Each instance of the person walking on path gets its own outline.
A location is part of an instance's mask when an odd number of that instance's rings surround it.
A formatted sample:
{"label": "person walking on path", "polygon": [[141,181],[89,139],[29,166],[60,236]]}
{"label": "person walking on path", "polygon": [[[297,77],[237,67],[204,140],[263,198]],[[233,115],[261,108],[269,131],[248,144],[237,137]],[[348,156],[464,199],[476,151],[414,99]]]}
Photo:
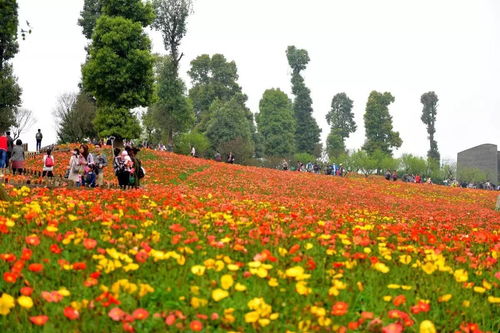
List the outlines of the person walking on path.
{"label": "person walking on path", "polygon": [[2,177],[5,172],[7,157],[8,145],[8,141],[7,136],[8,135],[4,134],[0,136],[0,177]]}
{"label": "person walking on path", "polygon": [[100,144],[97,144],[95,150],[97,155],[95,159],[96,165],[95,169],[96,171],[97,176],[96,185],[100,187],[104,185],[104,169],[107,165],[107,158],[105,154],[104,152],[103,154],[102,148]]}
{"label": "person walking on path", "polygon": [[41,149],[41,143],[43,138],[43,134],[41,133],[41,129],[38,129],[38,130],[35,137],[36,139],[36,152],[39,153]]}
{"label": "person walking on path", "polygon": [[11,158],[13,175],[15,175],[17,171],[20,175],[24,172],[25,162],[25,154],[24,149],[22,145],[22,140],[18,139],[15,144],[13,148]]}
{"label": "person walking on path", "polygon": [[48,149],[46,153],[43,157],[43,168],[42,177],[47,177],[51,178],[54,176],[53,173],[55,162],[54,156],[52,154],[52,150]]}

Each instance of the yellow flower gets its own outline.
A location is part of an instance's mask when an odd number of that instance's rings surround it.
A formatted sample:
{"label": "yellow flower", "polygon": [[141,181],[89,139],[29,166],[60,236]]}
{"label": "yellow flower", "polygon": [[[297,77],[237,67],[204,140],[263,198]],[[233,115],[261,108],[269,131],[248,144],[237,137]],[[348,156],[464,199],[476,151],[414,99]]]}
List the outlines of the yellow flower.
{"label": "yellow flower", "polygon": [[487,290],[484,288],[479,286],[475,286],[473,289],[475,292],[479,293],[483,293]]}
{"label": "yellow flower", "polygon": [[191,272],[196,275],[201,276],[204,274],[206,268],[205,267],[205,266],[200,265],[196,265],[191,267]]}
{"label": "yellow flower", "polygon": [[497,304],[500,303],[500,297],[488,296],[488,302],[493,304]]}
{"label": "yellow flower", "polygon": [[411,290],[412,288],[412,287],[407,285],[403,285],[402,284],[401,289],[406,290]]}
{"label": "yellow flower", "polygon": [[72,294],[64,287],[63,287],[58,290],[59,294],[60,294],[65,297],[69,296]]}
{"label": "yellow flower", "polygon": [[470,305],[470,301],[466,300],[464,300],[462,304],[463,307],[469,307]]}
{"label": "yellow flower", "polygon": [[420,326],[419,333],[436,333],[436,330],[434,325],[431,321],[427,320],[425,320],[421,322]]}
{"label": "yellow flower", "polygon": [[291,277],[296,278],[303,275],[304,273],[304,268],[300,266],[296,266],[291,268],[290,268],[286,270],[286,275],[287,277]]}
{"label": "yellow flower", "polygon": [[263,318],[264,319],[259,319],[258,321],[260,326],[264,327],[268,325],[269,325],[270,321],[269,319]]}
{"label": "yellow flower", "polygon": [[191,300],[191,306],[196,309],[197,308],[206,306],[208,302],[206,299],[202,299],[197,297],[193,297]]}
{"label": "yellow flower", "polygon": [[363,291],[364,290],[364,286],[362,282],[358,281],[357,284],[358,289],[359,291]]}
{"label": "yellow flower", "polygon": [[399,261],[402,263],[406,265],[410,263],[412,259],[411,256],[407,255],[402,255],[400,256],[399,257]]}
{"label": "yellow flower", "polygon": [[5,316],[6,315],[11,311],[9,310],[15,306],[14,298],[13,297],[9,295],[4,293],[0,299],[0,314]]}
{"label": "yellow flower", "polygon": [[446,294],[444,295],[443,295],[439,297],[438,298],[438,302],[448,302],[452,297],[452,295],[450,294]]}
{"label": "yellow flower", "polygon": [[300,281],[296,283],[296,291],[301,295],[307,295],[311,293],[312,289],[308,287],[307,286],[307,282],[305,281]]}
{"label": "yellow flower", "polygon": [[268,285],[272,287],[276,287],[280,284],[278,284],[278,280],[276,278],[272,278],[268,281]]}
{"label": "yellow flower", "polygon": [[235,290],[240,291],[244,291],[248,288],[244,285],[239,283],[236,283],[235,288]]}
{"label": "yellow flower", "polygon": [[227,269],[231,271],[235,271],[239,270],[239,266],[235,264],[228,264],[227,267]]}
{"label": "yellow flower", "polygon": [[221,277],[221,285],[223,289],[227,290],[233,286],[234,282],[234,281],[231,275],[227,274]]}
{"label": "yellow flower", "polygon": [[388,296],[390,295],[386,296],[383,296],[383,300],[386,302],[390,302],[392,300],[392,296]]}
{"label": "yellow flower", "polygon": [[436,267],[433,263],[429,262],[428,262],[423,265],[422,266],[422,270],[427,274],[432,274],[436,269]]}
{"label": "yellow flower", "polygon": [[392,289],[400,289],[401,287],[400,285],[396,284],[391,284],[387,285],[387,288]]}
{"label": "yellow flower", "polygon": [[32,307],[33,307],[33,302],[31,298],[27,296],[21,296],[19,297],[18,297],[17,301],[20,306],[24,308],[29,309]]}
{"label": "yellow flower", "polygon": [[216,289],[212,291],[212,298],[217,302],[218,302],[223,299],[229,296],[229,294],[227,291],[220,289]]}
{"label": "yellow flower", "polygon": [[454,274],[455,280],[458,282],[466,282],[468,279],[468,272],[463,269],[459,269],[454,272]]}
{"label": "yellow flower", "polygon": [[373,268],[385,274],[385,273],[389,272],[389,267],[388,267],[384,264],[380,262],[378,262],[373,265]]}
{"label": "yellow flower", "polygon": [[253,323],[257,321],[259,318],[259,313],[256,311],[251,311],[253,312],[246,313],[245,316],[245,322],[249,323]]}

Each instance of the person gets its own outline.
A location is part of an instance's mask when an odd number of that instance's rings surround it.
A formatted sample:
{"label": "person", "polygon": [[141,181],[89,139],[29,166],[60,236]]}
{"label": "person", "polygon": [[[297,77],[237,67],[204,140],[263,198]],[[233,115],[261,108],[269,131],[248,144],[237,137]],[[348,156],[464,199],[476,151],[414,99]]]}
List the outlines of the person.
{"label": "person", "polygon": [[81,166],[82,157],[78,148],[76,148],[72,151],[72,155],[69,162],[68,171],[68,179],[74,182],[77,187],[81,185],[81,181],[82,165]]}
{"label": "person", "polygon": [[84,159],[83,163],[83,170],[82,185],[90,187],[95,187],[96,177],[94,167],[95,169],[95,163],[94,159],[93,154],[90,153],[89,148],[86,144],[80,145],[81,155]]}
{"label": "person", "polygon": [[392,179],[393,181],[397,181],[398,177],[397,171],[395,170],[393,170],[392,175]]}
{"label": "person", "polygon": [[221,154],[218,152],[216,152],[215,157],[215,161],[220,162],[221,162],[222,158]]}
{"label": "person", "polygon": [[95,161],[96,161],[95,166],[95,171],[97,176],[96,185],[97,186],[103,186],[104,184],[104,169],[107,165],[107,158],[105,154],[104,152],[103,154],[102,148],[100,144],[98,144],[95,149],[97,155]]}
{"label": "person", "polygon": [[11,157],[12,167],[12,171],[14,175],[15,175],[17,171],[20,175],[24,172],[25,160],[25,156],[24,149],[22,145],[22,140],[18,139],[15,144],[13,148]]}
{"label": "person", "polygon": [[4,134],[0,136],[0,178],[5,172],[7,155],[8,147],[8,140],[6,134]]}
{"label": "person", "polygon": [[233,156],[232,152],[229,152],[227,159],[227,163],[233,164],[235,159],[234,154]]}
{"label": "person", "polygon": [[43,168],[42,177],[46,177],[51,178],[54,176],[53,173],[55,162],[54,156],[52,154],[52,150],[48,149],[43,157]]}
{"label": "person", "polygon": [[132,172],[135,182],[133,185],[137,188],[140,187],[140,183],[141,179],[145,176],[144,170],[142,167],[142,161],[138,158],[137,154],[141,151],[138,147],[133,147],[129,153],[130,156],[131,154],[131,159],[133,163],[133,170]]}
{"label": "person", "polygon": [[282,165],[282,169],[285,171],[289,170],[288,169],[288,164],[286,160],[284,159],[283,158]]}
{"label": "person", "polygon": [[38,130],[35,137],[36,139],[36,152],[39,153],[41,149],[41,143],[43,138],[43,134],[41,133],[41,129],[38,129]]}
{"label": "person", "polygon": [[390,170],[386,170],[385,174],[385,178],[386,180],[390,180],[391,178],[391,174]]}
{"label": "person", "polygon": [[7,131],[6,133],[8,144],[7,156],[6,161],[6,167],[9,167],[9,163],[12,155],[12,153],[14,146],[14,140],[11,136],[10,133],[11,135],[10,131]]}
{"label": "person", "polygon": [[115,175],[117,176],[120,187],[124,188],[130,185],[130,173],[132,166],[132,161],[126,150],[122,151],[118,148],[115,148],[114,155],[115,153],[114,163]]}
{"label": "person", "polygon": [[421,183],[422,180],[420,175],[418,173],[415,177],[415,183]]}
{"label": "person", "polygon": [[433,184],[432,181],[431,177],[429,177],[426,182],[428,184]]}
{"label": "person", "polygon": [[191,152],[190,153],[192,157],[196,157],[196,151],[194,145],[191,149]]}

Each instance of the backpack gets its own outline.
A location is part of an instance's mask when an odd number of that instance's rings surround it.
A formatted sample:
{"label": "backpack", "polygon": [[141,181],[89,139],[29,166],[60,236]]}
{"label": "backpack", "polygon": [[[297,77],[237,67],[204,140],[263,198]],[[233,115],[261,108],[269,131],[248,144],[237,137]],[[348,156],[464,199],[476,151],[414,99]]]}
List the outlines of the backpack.
{"label": "backpack", "polygon": [[52,157],[51,155],[47,155],[45,162],[45,166],[48,167],[52,167],[54,166],[54,162]]}
{"label": "backpack", "polygon": [[36,140],[41,140],[43,136],[42,135],[40,132],[37,132],[36,135]]}

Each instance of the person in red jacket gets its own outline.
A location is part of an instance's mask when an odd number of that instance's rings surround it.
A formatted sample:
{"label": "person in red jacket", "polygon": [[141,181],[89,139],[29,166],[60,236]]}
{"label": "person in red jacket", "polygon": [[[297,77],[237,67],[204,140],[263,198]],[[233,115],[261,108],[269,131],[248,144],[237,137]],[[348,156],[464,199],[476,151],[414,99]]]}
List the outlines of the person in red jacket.
{"label": "person in red jacket", "polygon": [[6,163],[7,159],[8,143],[7,135],[5,133],[0,136],[0,176],[4,176],[3,175],[7,166]]}

